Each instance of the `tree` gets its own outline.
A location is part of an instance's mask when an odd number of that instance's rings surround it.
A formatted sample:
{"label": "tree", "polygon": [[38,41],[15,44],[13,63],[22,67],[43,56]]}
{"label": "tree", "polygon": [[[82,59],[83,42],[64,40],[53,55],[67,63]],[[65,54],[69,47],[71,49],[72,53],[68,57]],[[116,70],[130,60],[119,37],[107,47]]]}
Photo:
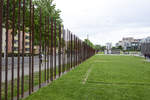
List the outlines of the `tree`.
{"label": "tree", "polygon": [[117,49],[122,50],[123,50],[123,47],[122,46],[118,46]]}
{"label": "tree", "polygon": [[106,46],[101,46],[101,50],[104,51],[106,48]]}
{"label": "tree", "polygon": [[95,49],[97,52],[101,50],[101,46],[99,45],[95,45]]}
{"label": "tree", "polygon": [[117,48],[116,47],[112,47],[112,50],[116,50]]}
{"label": "tree", "polygon": [[[57,28],[57,38],[58,36],[58,31],[59,27],[58,29],[59,24],[62,24],[62,19],[60,17],[60,12],[62,12],[58,9],[56,9],[56,4],[53,4],[53,1],[55,0],[32,0],[32,4],[34,4],[34,31],[35,39],[34,44],[38,44],[39,40],[39,34],[40,30],[39,29],[41,28],[39,28],[41,25],[42,32],[42,44],[43,44],[45,40],[44,36],[45,32],[45,17],[48,21],[48,17],[51,21],[51,19],[56,20]],[[18,26],[18,22],[19,6],[19,0],[15,0],[15,2],[16,3],[13,3],[14,0],[9,0],[9,10],[8,8],[9,13],[7,14],[9,14],[8,18],[9,24],[9,29],[12,29],[13,23],[12,25],[13,19],[14,18],[15,24],[14,22],[15,28],[15,34],[17,34]],[[31,25],[30,21],[29,17],[30,19],[30,0],[25,0],[25,19],[24,21],[26,32],[29,32],[30,26]],[[5,25],[6,21],[6,16],[7,12],[6,14],[7,8],[7,0],[4,0],[3,9],[4,7],[3,14],[3,26],[6,27]],[[20,18],[20,29],[22,32],[23,26],[23,0],[21,0]],[[42,11],[42,21],[40,26],[40,24],[39,21],[40,23],[40,8]],[[15,17],[12,16],[14,16],[13,14],[13,10],[12,12],[14,6],[13,4],[15,4],[15,13]],[[48,26],[46,31],[47,33],[48,28],[51,29],[51,25],[49,25],[49,28]],[[46,41],[51,41],[49,40],[51,39],[47,38],[48,40]],[[51,36],[50,34],[49,38]],[[58,39],[57,40],[58,42]]]}
{"label": "tree", "polygon": [[91,40],[86,39],[83,41],[88,45],[93,48],[95,48],[94,44],[90,41]]}

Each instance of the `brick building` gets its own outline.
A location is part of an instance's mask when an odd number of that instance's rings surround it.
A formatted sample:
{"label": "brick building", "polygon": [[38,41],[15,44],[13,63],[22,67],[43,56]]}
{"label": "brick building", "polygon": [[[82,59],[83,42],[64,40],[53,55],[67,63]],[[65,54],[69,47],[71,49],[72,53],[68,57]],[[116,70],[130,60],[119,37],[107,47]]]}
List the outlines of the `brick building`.
{"label": "brick building", "polygon": [[[29,33],[25,32],[24,41],[25,41],[24,44],[25,47],[24,50],[25,53],[29,53],[29,44],[30,46],[29,39]],[[8,29],[8,53],[12,53],[12,32],[11,34],[12,30],[11,28],[9,31]],[[6,45],[6,30],[7,29],[3,28],[2,41],[2,52],[4,53]],[[18,51],[18,35],[17,33],[14,37],[14,53],[17,53]],[[22,51],[23,45],[22,44],[23,38],[22,40],[23,34],[22,30],[20,33],[20,42],[19,40],[20,44],[20,54]]]}

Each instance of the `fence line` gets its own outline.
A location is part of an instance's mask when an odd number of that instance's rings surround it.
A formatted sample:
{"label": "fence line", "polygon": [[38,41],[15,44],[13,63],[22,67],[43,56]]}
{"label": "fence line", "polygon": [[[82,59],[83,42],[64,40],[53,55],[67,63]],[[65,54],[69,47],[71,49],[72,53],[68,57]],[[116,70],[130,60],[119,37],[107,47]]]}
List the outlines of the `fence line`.
{"label": "fence line", "polygon": [[[6,6],[4,6],[4,0],[0,0],[0,58],[0,100],[13,100],[23,98],[27,95],[29,95],[34,92],[38,85],[38,89],[42,87],[44,83],[47,84],[59,77],[66,72],[70,71],[71,69],[76,67],[84,61],[89,58],[95,54],[95,50],[80,39],[69,30],[65,30],[63,25],[60,23],[58,23],[56,19],[47,15],[45,17],[42,13],[42,8],[39,9],[39,15],[40,16],[35,16],[35,11],[36,7],[33,5],[32,0],[26,1],[28,0],[19,0],[16,4],[16,0],[13,0],[11,5],[11,0],[6,0]],[[37,22],[34,20],[38,17],[39,21]],[[30,7],[26,7],[26,3],[29,3],[29,6]],[[28,16],[26,12],[28,8],[29,11]],[[16,8],[18,9],[16,12]],[[42,22],[44,19],[44,23]],[[35,24],[39,23],[39,25]]]}

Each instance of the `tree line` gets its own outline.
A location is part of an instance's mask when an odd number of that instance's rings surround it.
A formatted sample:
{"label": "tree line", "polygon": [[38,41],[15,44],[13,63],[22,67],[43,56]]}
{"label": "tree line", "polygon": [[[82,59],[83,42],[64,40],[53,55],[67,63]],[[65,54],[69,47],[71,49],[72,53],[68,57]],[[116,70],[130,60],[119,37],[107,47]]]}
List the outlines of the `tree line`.
{"label": "tree line", "polygon": [[[45,39],[44,37],[45,31],[48,32],[48,28],[51,29],[51,25],[47,26],[44,25],[48,22],[48,19],[50,20],[53,19],[53,21],[56,21],[57,28],[56,32],[58,33],[59,29],[59,25],[61,24],[62,26],[62,20],[60,16],[61,11],[58,9],[56,9],[56,4],[54,4],[54,0],[32,0],[32,5],[35,5],[34,6],[34,37],[35,37],[34,44],[38,44],[39,38],[39,28],[41,25],[42,33],[42,43],[44,43]],[[9,3],[7,4],[8,1],[6,0],[4,0],[3,5],[3,26],[5,29],[6,25],[6,17],[8,14],[9,29],[12,29],[13,25],[13,20],[14,20],[15,24],[14,23],[15,31],[15,35],[17,34],[18,28],[18,15],[20,12],[20,31],[24,30],[23,29],[23,15],[25,19],[24,20],[25,32],[29,32],[30,26],[31,25],[30,18],[31,14],[30,13],[31,9],[33,9],[33,6],[32,7],[30,6],[31,0],[25,0],[25,3],[24,8],[25,6],[24,15],[23,12],[23,0],[21,0],[21,6],[19,11],[19,0],[9,0]],[[40,9],[41,11],[42,18],[41,23],[39,23],[40,19]],[[15,10],[13,13],[13,8],[15,8]],[[57,41],[58,39],[58,34],[57,35]],[[8,11],[7,9],[8,6]],[[46,31],[45,29],[46,26]],[[14,19],[12,18],[16,18]],[[47,21],[45,21],[46,19]]]}

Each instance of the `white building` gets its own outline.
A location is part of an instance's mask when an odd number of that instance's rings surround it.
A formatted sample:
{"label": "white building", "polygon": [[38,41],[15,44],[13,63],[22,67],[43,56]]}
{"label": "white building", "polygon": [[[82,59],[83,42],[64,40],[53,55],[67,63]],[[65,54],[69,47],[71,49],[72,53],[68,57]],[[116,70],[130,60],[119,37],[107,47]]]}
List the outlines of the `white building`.
{"label": "white building", "polygon": [[112,43],[106,43],[106,47],[105,54],[111,54]]}
{"label": "white building", "polygon": [[112,43],[106,43],[106,48],[107,50],[111,50],[112,46]]}
{"label": "white building", "polygon": [[142,43],[150,43],[150,36],[141,40]]}
{"label": "white building", "polygon": [[[120,40],[117,44],[116,42],[116,47],[122,46],[123,48],[123,50],[127,50],[136,48],[137,49],[141,48],[139,47],[140,45],[141,39],[135,39],[132,37],[125,37],[127,38],[123,38],[121,42]],[[135,46],[136,46],[136,47],[135,48]]]}

